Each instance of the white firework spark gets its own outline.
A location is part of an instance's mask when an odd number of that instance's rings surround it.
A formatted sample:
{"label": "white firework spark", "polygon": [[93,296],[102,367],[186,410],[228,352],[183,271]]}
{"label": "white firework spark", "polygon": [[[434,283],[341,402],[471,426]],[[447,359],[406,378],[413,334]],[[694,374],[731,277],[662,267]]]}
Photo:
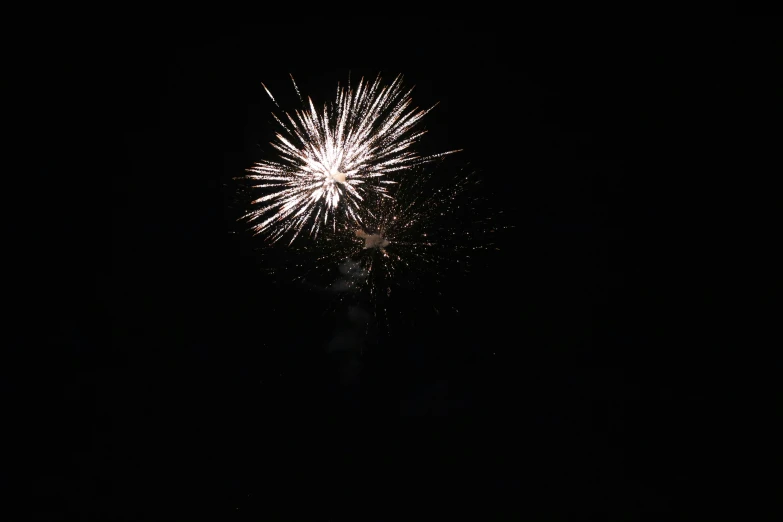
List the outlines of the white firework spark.
{"label": "white firework spark", "polygon": [[[262,160],[248,170],[247,178],[260,182],[253,187],[264,189],[268,192],[251,203],[262,205],[242,217],[255,223],[252,228],[256,233],[268,232],[273,243],[292,230],[291,243],[309,223],[310,234],[316,237],[321,226],[331,221],[334,230],[338,216],[344,215],[355,224],[361,224],[367,211],[362,202],[370,194],[387,197],[387,185],[395,183],[388,175],[457,151],[422,157],[411,150],[411,146],[427,131],[412,130],[430,110],[409,109],[412,89],[404,90],[400,75],[390,85],[382,87],[380,74],[373,83],[360,81],[356,89],[338,87],[335,102],[317,111],[310,97],[304,109],[295,111],[294,115],[284,112],[284,119],[273,115],[281,130],[271,144],[280,154],[278,161]],[[264,86],[267,93],[277,105],[270,91]],[[295,81],[294,86],[301,99]]]}

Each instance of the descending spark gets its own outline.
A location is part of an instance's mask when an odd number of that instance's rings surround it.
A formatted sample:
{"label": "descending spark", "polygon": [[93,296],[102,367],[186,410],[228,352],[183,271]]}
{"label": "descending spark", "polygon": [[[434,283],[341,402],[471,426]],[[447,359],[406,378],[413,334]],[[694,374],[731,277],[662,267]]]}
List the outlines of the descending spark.
{"label": "descending spark", "polygon": [[[322,225],[332,222],[332,228],[336,231],[336,218],[343,215],[360,226],[368,212],[363,209],[367,195],[386,197],[388,185],[396,183],[389,175],[458,151],[452,151],[424,157],[418,156],[410,147],[427,131],[413,131],[414,127],[434,106],[426,110],[410,109],[412,88],[404,91],[400,75],[390,85],[382,87],[379,75],[373,83],[360,81],[356,88],[338,86],[335,101],[318,111],[310,98],[306,106],[292,115],[285,111],[284,119],[272,114],[281,130],[271,144],[279,153],[277,160],[262,160],[248,170],[247,178],[259,182],[254,188],[265,189],[266,193],[252,202],[262,206],[244,215],[244,219],[255,223],[252,228],[257,233],[267,232],[272,243],[292,231],[291,243],[308,224],[310,235],[317,236]],[[275,105],[279,106],[269,90],[262,84]],[[298,86],[293,82],[297,94],[302,101]]]}

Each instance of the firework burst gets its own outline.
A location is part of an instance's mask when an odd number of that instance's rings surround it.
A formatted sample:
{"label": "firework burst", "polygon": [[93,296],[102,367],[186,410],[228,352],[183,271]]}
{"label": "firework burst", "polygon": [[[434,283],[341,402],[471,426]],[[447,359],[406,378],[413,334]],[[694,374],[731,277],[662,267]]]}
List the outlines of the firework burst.
{"label": "firework burst", "polygon": [[398,184],[391,188],[388,197],[374,198],[367,202],[368,211],[361,225],[344,222],[337,225],[336,230],[292,247],[258,249],[264,257],[263,267],[282,284],[295,283],[305,289],[320,294],[319,300],[336,305],[342,302],[364,304],[372,314],[377,324],[388,331],[391,317],[409,316],[416,309],[415,317],[428,311],[436,314],[452,308],[458,312],[455,297],[447,294],[442,282],[449,281],[448,288],[459,288],[461,277],[472,270],[480,270],[487,260],[487,255],[495,251],[496,232],[506,228],[499,222],[502,212],[493,209],[476,173],[467,169],[437,168],[430,166],[403,173]]}
{"label": "firework burst", "polygon": [[[335,101],[318,111],[309,97],[303,109],[291,113],[285,112],[283,118],[273,115],[280,129],[271,145],[280,154],[276,160],[262,160],[248,170],[247,178],[258,183],[253,186],[266,192],[251,203],[261,206],[242,216],[253,224],[252,229],[257,233],[267,233],[272,243],[292,231],[291,243],[305,228],[316,238],[322,225],[332,224],[332,230],[336,232],[338,217],[345,216],[352,225],[361,227],[366,219],[372,216],[364,203],[367,196],[388,197],[388,186],[395,183],[390,174],[417,166],[454,151],[423,157],[418,156],[410,147],[427,131],[413,129],[430,110],[410,109],[412,89],[404,90],[400,75],[388,86],[383,86],[379,75],[372,84],[361,79],[356,89],[338,86]],[[272,101],[277,105],[270,91],[263,86]]]}
{"label": "firework burst", "polygon": [[493,244],[489,238],[492,227],[489,215],[481,211],[487,208],[478,188],[479,180],[473,172],[460,171],[455,173],[431,171],[409,177],[395,189],[394,198],[379,199],[373,213],[365,220],[364,227],[354,230],[354,258],[359,260],[366,276],[358,281],[370,293],[373,303],[385,302],[393,292],[423,292],[433,284],[437,285],[444,277],[470,271],[473,252],[491,248]]}

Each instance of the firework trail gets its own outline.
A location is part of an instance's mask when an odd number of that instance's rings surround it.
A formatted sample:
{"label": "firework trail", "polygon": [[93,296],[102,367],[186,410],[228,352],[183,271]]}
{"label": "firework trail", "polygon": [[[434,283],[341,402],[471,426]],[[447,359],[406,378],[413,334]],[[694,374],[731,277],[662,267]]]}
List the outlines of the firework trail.
{"label": "firework trail", "polygon": [[[370,213],[364,202],[368,195],[379,197],[388,196],[388,187],[396,182],[389,175],[433,160],[454,151],[423,157],[418,156],[410,147],[427,131],[414,131],[414,127],[430,110],[409,109],[412,89],[404,90],[400,75],[390,85],[382,87],[380,74],[372,84],[361,79],[356,89],[337,87],[336,100],[318,112],[309,96],[305,105],[295,81],[294,86],[305,107],[291,115],[285,111],[283,119],[273,115],[280,128],[271,144],[279,153],[277,160],[262,160],[248,170],[247,178],[259,183],[253,187],[263,189],[267,193],[251,202],[262,206],[244,215],[244,219],[255,223],[252,228],[257,233],[268,233],[272,243],[292,231],[291,243],[308,225],[311,236],[317,237],[320,228],[331,220],[332,230],[336,232],[338,217],[344,215],[355,225],[361,226]],[[272,101],[279,107],[270,91],[264,86]]]}

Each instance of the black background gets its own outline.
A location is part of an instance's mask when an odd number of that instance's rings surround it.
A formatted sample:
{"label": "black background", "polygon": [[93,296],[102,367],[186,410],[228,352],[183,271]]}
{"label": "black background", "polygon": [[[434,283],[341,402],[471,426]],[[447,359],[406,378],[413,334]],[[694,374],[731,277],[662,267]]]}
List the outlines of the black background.
{"label": "black background", "polygon": [[[693,45],[681,30],[657,36],[633,27],[611,31],[554,24],[546,28],[446,20],[416,24],[365,19],[325,32],[337,22],[283,22],[220,29],[122,31],[76,45],[51,45],[32,70],[30,115],[38,141],[30,159],[36,179],[23,181],[11,219],[32,225],[9,229],[12,238],[36,255],[18,262],[36,276],[10,282],[17,309],[38,318],[14,332],[12,352],[32,360],[33,376],[8,374],[7,394],[25,426],[5,485],[19,502],[18,518],[48,520],[418,520],[457,516],[486,520],[628,520],[665,518],[696,494],[689,481],[702,464],[688,430],[700,422],[702,393],[684,367],[693,360],[663,328],[672,317],[670,224],[661,201],[689,139]],[[423,315],[393,336],[374,338],[361,358],[361,369],[345,379],[340,362],[324,350],[335,332],[335,317],[321,314],[324,304],[263,274],[255,250],[261,244],[236,224],[236,178],[260,156],[271,136],[271,103],[261,88],[262,80],[287,108],[294,100],[288,73],[318,102],[328,100],[350,69],[352,77],[403,74],[419,107],[441,102],[427,117],[424,151],[456,149],[480,172],[500,222],[516,227],[501,238],[501,251],[482,259],[487,267],[446,288],[460,314]]]}

